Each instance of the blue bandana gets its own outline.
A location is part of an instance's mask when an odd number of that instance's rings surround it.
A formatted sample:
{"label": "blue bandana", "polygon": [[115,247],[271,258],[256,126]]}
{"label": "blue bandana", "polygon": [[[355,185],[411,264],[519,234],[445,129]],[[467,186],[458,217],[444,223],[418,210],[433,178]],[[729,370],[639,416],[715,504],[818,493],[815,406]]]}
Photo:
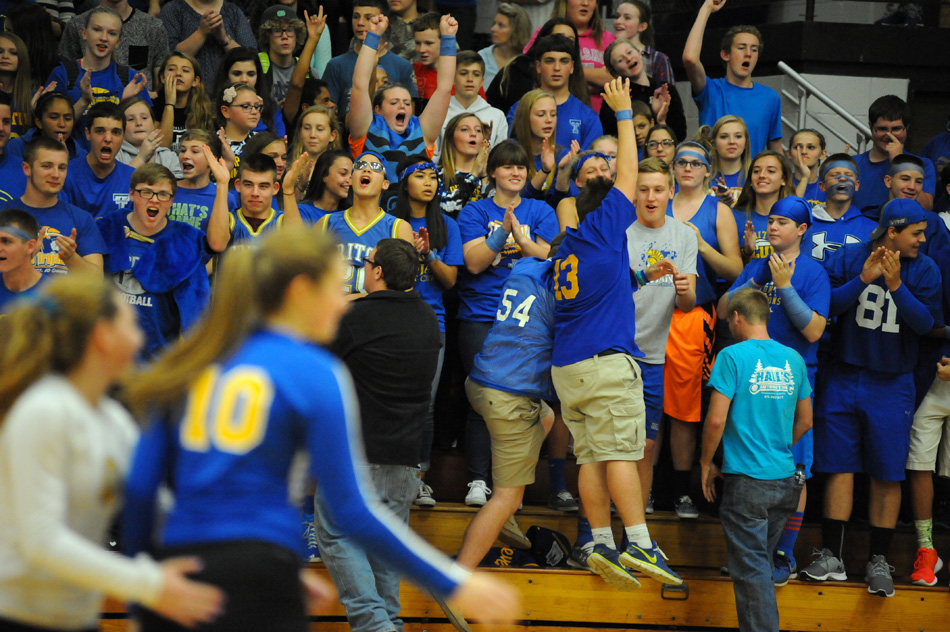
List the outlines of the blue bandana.
{"label": "blue bandana", "polygon": [[798,224],[804,223],[811,226],[812,222],[811,208],[807,201],[800,197],[794,196],[789,196],[776,201],[772,206],[768,216],[781,216],[792,220]]}
{"label": "blue bandana", "polygon": [[583,165],[590,159],[595,158],[601,158],[605,160],[609,166],[610,162],[610,158],[605,154],[598,152],[594,152],[587,154],[578,159],[572,171],[571,178],[576,180]]}

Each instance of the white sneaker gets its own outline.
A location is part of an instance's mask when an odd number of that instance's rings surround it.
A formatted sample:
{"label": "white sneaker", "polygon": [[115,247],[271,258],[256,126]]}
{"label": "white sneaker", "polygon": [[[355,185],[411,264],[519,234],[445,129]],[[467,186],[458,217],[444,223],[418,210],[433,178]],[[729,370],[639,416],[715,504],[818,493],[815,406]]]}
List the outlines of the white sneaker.
{"label": "white sneaker", "polygon": [[469,491],[465,498],[465,504],[469,506],[484,506],[487,502],[487,496],[491,495],[491,491],[487,486],[486,482],[482,480],[475,480],[468,484]]}

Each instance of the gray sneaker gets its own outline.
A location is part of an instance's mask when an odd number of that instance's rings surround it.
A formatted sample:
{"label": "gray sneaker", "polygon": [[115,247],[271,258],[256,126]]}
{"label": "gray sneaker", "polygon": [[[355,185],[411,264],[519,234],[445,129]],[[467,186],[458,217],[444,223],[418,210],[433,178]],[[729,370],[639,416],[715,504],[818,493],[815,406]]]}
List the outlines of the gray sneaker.
{"label": "gray sneaker", "polygon": [[578,504],[576,500],[570,492],[566,490],[562,490],[549,498],[548,506],[553,509],[565,512],[571,512],[578,511]]}
{"label": "gray sneaker", "polygon": [[887,563],[886,558],[882,555],[875,555],[869,563],[868,561],[865,580],[868,584],[868,593],[887,597],[892,597],[895,593],[894,585],[891,573],[896,569]]}
{"label": "gray sneaker", "polygon": [[679,519],[696,519],[700,516],[698,510],[691,499],[688,495],[683,495],[675,502],[675,511]]}
{"label": "gray sneaker", "polygon": [[799,577],[803,579],[808,579],[814,581],[824,581],[828,579],[839,581],[846,581],[847,577],[844,565],[842,561],[833,555],[829,549],[825,548],[820,551],[816,549],[813,550],[814,559],[808,567],[799,571]]}
{"label": "gray sneaker", "polygon": [[568,564],[571,568],[587,570],[590,570],[587,561],[588,558],[593,549],[593,543],[589,542],[586,546],[574,546],[568,560]]}
{"label": "gray sneaker", "polygon": [[654,500],[652,490],[649,493],[647,502],[645,508],[645,514],[654,514]]}

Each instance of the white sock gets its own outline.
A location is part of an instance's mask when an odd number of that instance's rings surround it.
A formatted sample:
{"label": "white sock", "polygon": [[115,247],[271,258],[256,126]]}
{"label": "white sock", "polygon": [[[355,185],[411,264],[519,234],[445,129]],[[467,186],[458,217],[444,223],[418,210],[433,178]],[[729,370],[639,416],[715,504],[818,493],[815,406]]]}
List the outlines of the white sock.
{"label": "white sock", "polygon": [[605,544],[610,548],[616,550],[616,545],[614,541],[613,533],[611,527],[604,527],[602,528],[592,528],[593,542],[596,544]]}
{"label": "white sock", "polygon": [[642,524],[630,526],[624,526],[628,541],[643,549],[647,550],[652,549],[653,544],[646,523],[642,523]]}

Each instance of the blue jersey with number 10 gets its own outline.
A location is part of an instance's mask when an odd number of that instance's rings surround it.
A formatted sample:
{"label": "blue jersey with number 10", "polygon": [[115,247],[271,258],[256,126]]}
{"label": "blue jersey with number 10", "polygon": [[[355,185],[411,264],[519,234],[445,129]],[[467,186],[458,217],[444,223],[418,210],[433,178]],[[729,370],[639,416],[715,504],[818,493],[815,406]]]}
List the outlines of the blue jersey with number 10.
{"label": "blue jersey with number 10", "polygon": [[551,364],[554,335],[553,261],[527,256],[516,263],[504,285],[495,321],[480,352],[476,355],[470,377],[474,382],[490,388],[528,397],[556,401],[551,375]]}
{"label": "blue jersey with number 10", "polygon": [[137,448],[126,489],[127,501],[122,543],[129,554],[148,548],[153,523],[155,494],[162,481],[172,479],[176,502],[166,521],[162,540],[166,548],[200,543],[251,540],[270,542],[296,552],[300,550],[299,511],[288,502],[288,473],[296,451],[306,449],[310,455],[310,471],[328,504],[331,520],[371,552],[382,555],[420,584],[444,596],[455,590],[468,574],[413,534],[381,505],[361,471],[366,461],[360,437],[358,407],[349,375],[342,363],[322,348],[277,331],[261,330],[251,335],[230,358],[208,367],[192,384],[180,419],[156,422],[144,433]]}
{"label": "blue jersey with number 10", "polygon": [[396,238],[399,225],[404,221],[386,213],[381,207],[377,216],[368,224],[361,229],[357,229],[350,218],[350,210],[332,213],[321,218],[317,224],[325,234],[329,229],[334,232],[340,253],[346,265],[346,275],[344,279],[344,291],[351,294],[364,292],[363,284],[364,280],[363,260],[376,246],[379,241],[386,238]]}

